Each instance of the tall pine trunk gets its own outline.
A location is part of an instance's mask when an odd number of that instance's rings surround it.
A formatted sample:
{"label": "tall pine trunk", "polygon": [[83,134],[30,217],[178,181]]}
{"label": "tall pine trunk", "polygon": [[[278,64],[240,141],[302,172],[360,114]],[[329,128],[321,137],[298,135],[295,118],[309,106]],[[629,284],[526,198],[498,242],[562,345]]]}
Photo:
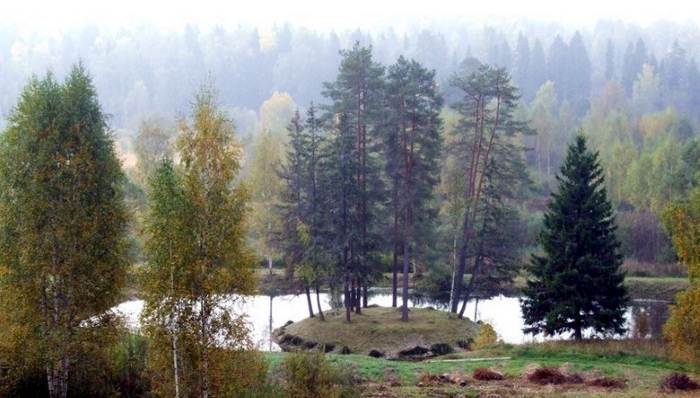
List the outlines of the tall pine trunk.
{"label": "tall pine trunk", "polygon": [[408,303],[409,273],[409,246],[404,238],[403,247],[403,275],[402,298],[402,321],[408,321],[409,314]]}
{"label": "tall pine trunk", "polygon": [[305,284],[305,292],[307,300],[307,304],[309,313],[309,317],[311,318],[315,317],[313,310],[312,302],[311,298],[310,289],[308,284]]}
{"label": "tall pine trunk", "polygon": [[393,261],[392,270],[393,274],[392,283],[392,307],[397,308],[398,279],[398,252],[397,254],[398,249],[397,244],[394,244],[393,253]]}
{"label": "tall pine trunk", "polygon": [[319,284],[317,281],[315,284],[315,289],[317,305],[319,317],[321,321],[325,321],[325,316],[321,306],[320,295],[320,291]]}

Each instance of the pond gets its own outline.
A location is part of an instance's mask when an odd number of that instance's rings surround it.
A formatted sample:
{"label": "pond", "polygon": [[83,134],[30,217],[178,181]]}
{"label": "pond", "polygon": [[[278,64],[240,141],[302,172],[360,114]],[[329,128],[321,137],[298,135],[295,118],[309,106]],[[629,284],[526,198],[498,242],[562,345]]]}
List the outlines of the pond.
{"label": "pond", "polygon": [[[233,308],[236,313],[246,313],[250,324],[254,341],[260,350],[275,351],[280,349],[270,338],[271,331],[283,325],[288,321],[299,321],[308,317],[307,301],[305,295],[295,295],[269,296],[257,295],[248,297]],[[468,303],[465,315],[474,320],[487,321],[493,325],[500,338],[507,343],[518,344],[544,340],[541,336],[536,337],[524,334],[522,330],[524,326],[519,299],[515,297],[498,296],[487,300],[473,300]],[[635,330],[635,325],[643,321],[646,325],[647,337],[659,337],[668,311],[668,302],[653,300],[634,300],[626,313],[628,336]],[[143,302],[139,300],[132,300],[120,304],[114,309],[124,316],[131,327],[138,328],[138,321]],[[384,306],[391,306],[391,294],[376,293],[369,296],[369,304]],[[409,306],[422,308],[430,306],[440,309],[445,309],[445,305],[437,302],[416,299],[409,301]],[[321,300],[324,311],[331,310],[330,295],[322,293]],[[551,337],[547,339],[567,339],[568,335]]]}

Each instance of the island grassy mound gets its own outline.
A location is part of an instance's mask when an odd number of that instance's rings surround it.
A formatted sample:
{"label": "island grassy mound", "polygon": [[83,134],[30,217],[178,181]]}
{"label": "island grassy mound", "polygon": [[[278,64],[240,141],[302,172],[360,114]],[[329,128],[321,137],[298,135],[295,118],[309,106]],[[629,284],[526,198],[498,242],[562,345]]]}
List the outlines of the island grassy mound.
{"label": "island grassy mound", "polygon": [[324,322],[316,317],[290,324],[275,331],[273,337],[284,351],[291,351],[309,349],[322,349],[327,352],[363,354],[373,356],[406,359],[417,359],[446,354],[466,348],[477,334],[478,325],[467,319],[450,319],[446,312],[428,308],[424,309],[412,308],[409,322],[402,322],[400,309],[394,308],[375,307],[363,309],[362,315],[353,314],[351,323],[346,323],[344,311],[328,312]]}

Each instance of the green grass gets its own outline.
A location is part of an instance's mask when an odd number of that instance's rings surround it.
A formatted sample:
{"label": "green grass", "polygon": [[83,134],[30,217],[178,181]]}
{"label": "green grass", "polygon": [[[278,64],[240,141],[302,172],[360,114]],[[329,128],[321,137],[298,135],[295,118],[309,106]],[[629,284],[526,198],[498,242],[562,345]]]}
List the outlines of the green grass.
{"label": "green grass", "polygon": [[290,325],[285,328],[285,333],[300,337],[306,341],[311,341],[323,344],[334,344],[338,348],[346,345],[354,353],[368,354],[370,350],[378,350],[392,356],[401,350],[418,346],[429,347],[436,343],[446,343],[457,349],[457,341],[467,341],[475,336],[478,328],[474,323],[466,319],[450,319],[446,312],[430,309],[411,308],[408,322],[402,322],[400,310],[396,308],[375,307],[363,309],[362,315],[353,314],[351,325],[346,324],[344,311],[326,313],[327,320],[322,322],[316,318],[310,318]]}
{"label": "green grass", "polygon": [[[391,372],[402,381],[402,386],[389,388],[391,392],[402,397],[447,396],[453,391],[468,396],[479,396],[490,389],[507,388],[513,396],[620,397],[651,397],[662,396],[658,389],[659,380],[672,371],[690,372],[696,379],[700,370],[698,366],[677,362],[668,357],[663,342],[625,340],[618,341],[554,342],[518,346],[501,344],[481,350],[454,354],[429,361],[417,362],[392,361],[360,355],[327,355],[329,361],[345,371],[352,370],[362,379],[369,390],[383,381],[387,372]],[[541,388],[525,381],[523,375],[533,366],[546,366],[565,367],[568,371],[579,372],[585,375],[603,375],[627,380],[628,388],[618,391],[608,391],[587,387],[583,385],[551,388]],[[475,368],[488,367],[502,371],[507,377],[504,386],[471,381],[467,389],[446,385],[436,390],[415,386],[421,374],[461,373],[470,375]],[[266,357],[272,369],[281,362],[288,353],[267,353]],[[486,359],[473,362],[445,360],[476,359]],[[510,357],[510,359],[487,359],[496,357]]]}

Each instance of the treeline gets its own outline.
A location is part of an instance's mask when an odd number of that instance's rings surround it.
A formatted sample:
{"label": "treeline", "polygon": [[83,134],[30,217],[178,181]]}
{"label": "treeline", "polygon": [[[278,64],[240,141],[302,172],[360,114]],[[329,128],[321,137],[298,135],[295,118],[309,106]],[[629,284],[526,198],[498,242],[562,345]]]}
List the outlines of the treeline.
{"label": "treeline", "polygon": [[561,99],[569,100],[578,117],[586,113],[590,96],[599,94],[609,80],[619,81],[630,96],[644,64],[652,66],[660,78],[665,93],[661,107],[671,104],[684,113],[698,105],[697,50],[700,46],[700,31],[696,27],[674,24],[658,24],[644,28],[619,22],[600,21],[595,27],[577,32],[562,26],[518,20],[515,26],[470,24],[436,21],[423,28],[412,28],[402,33],[393,30],[320,32],[289,24],[279,25],[266,30],[243,26],[206,29],[190,26],[176,32],[164,32],[147,26],[113,32],[93,25],[57,36],[23,35],[19,29],[0,26],[0,93],[0,114],[4,117],[10,109],[26,78],[50,68],[59,74],[67,73],[75,59],[82,59],[94,74],[96,87],[114,127],[135,130],[142,118],[152,115],[170,116],[187,111],[190,94],[209,73],[221,89],[221,102],[236,119],[244,119],[275,91],[288,92],[301,104],[321,101],[322,82],[332,80],[340,62],[339,50],[357,41],[374,49],[375,59],[389,65],[401,54],[435,70],[441,89],[448,90],[450,77],[459,70],[464,58],[475,58],[481,62],[505,68],[511,73],[525,100],[531,101],[542,84],[549,80],[557,85]]}

